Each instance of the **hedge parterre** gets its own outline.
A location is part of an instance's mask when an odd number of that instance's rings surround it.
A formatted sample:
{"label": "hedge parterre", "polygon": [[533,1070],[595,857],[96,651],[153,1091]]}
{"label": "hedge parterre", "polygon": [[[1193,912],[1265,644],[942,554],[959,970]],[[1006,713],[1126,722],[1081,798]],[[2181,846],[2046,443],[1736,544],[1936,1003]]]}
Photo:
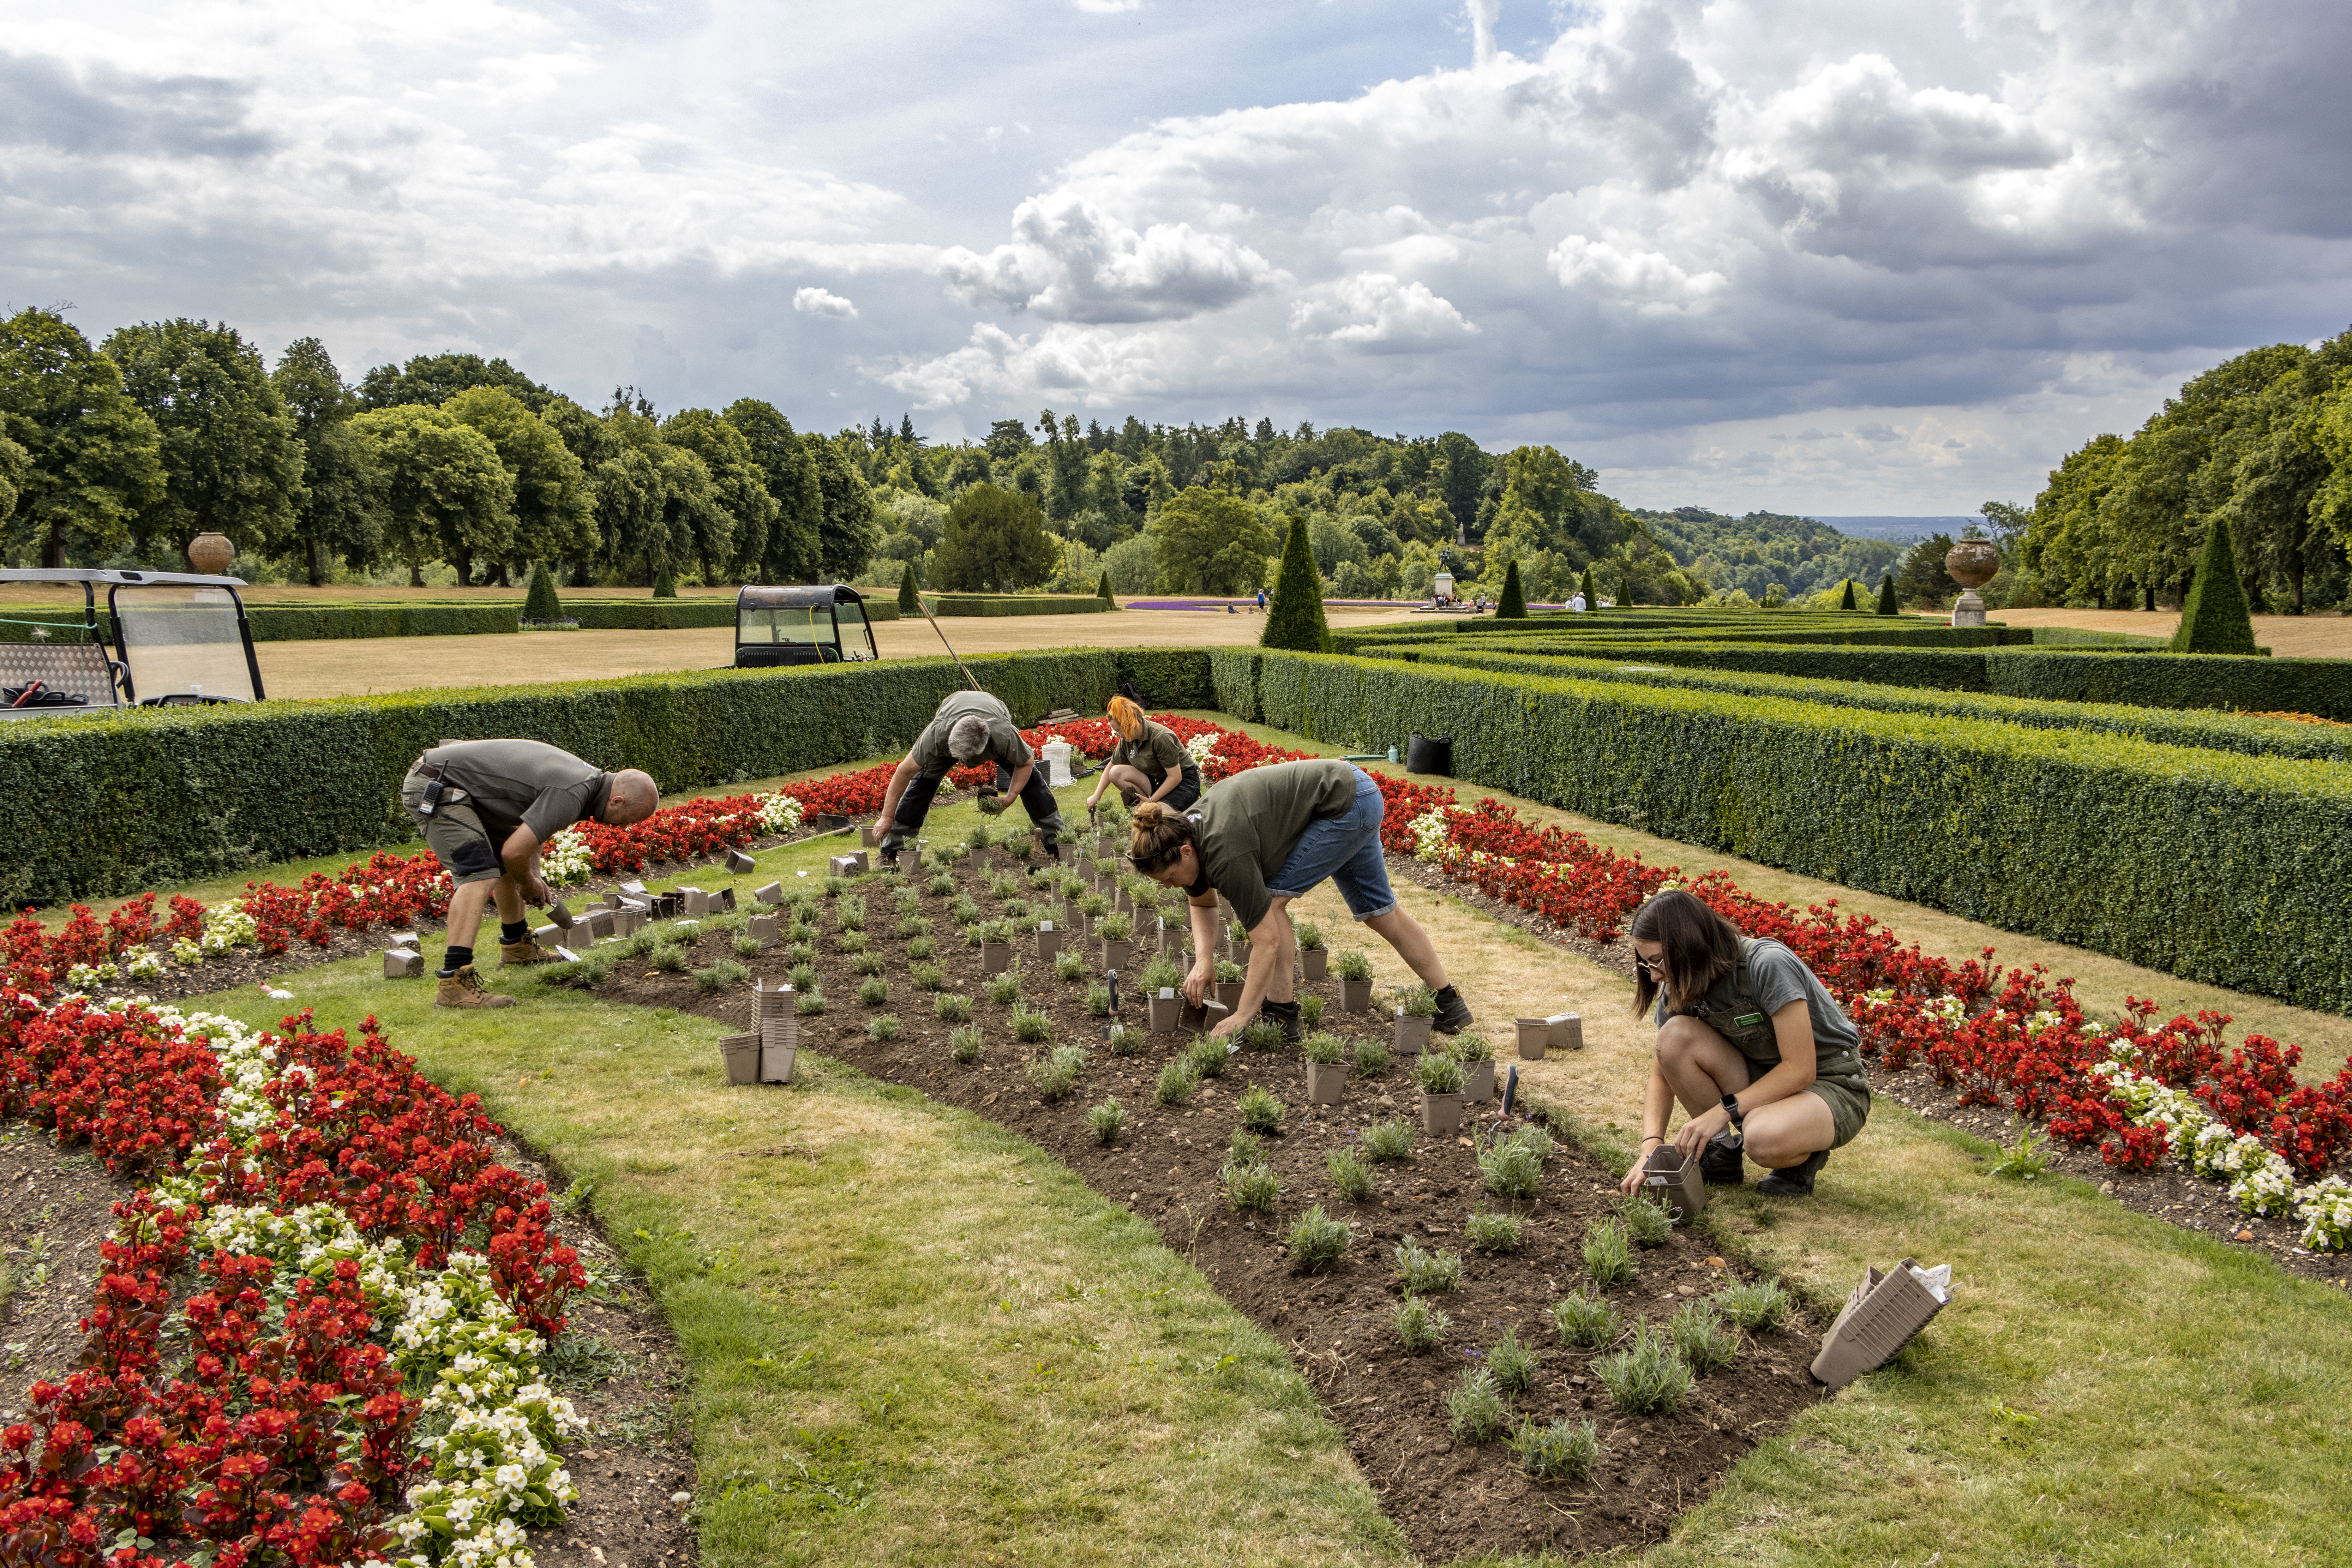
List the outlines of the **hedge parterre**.
{"label": "hedge parterre", "polygon": [[[2115,1023],[2088,1020],[2065,980],[1994,963],[1992,952],[1958,964],[1904,943],[1872,916],[1838,914],[1834,901],[1799,911],[1745,892],[1723,871],[1690,880],[1687,888],[1750,935],[1780,940],[1805,960],[1856,1020],[1867,1052],[1895,1071],[1918,1063],[1966,1103],[2010,1107],[2122,1169],[2152,1169],[2168,1155],[2206,1179],[2229,1181],[2231,1195],[2248,1214],[2300,1218],[2305,1247],[2333,1251],[2352,1247],[2352,1184],[2327,1170],[2352,1149],[2352,1063],[2321,1085],[2297,1083],[2301,1049],[2255,1034],[2227,1048],[2228,1016],[2210,1012],[2156,1024],[2154,1005],[2135,1000]],[[1640,902],[1681,879],[1556,826],[1532,826],[1491,797],[1465,807],[1451,790],[1381,777],[1388,808],[1384,847],[1426,860],[1494,898],[1535,910],[1595,941],[1612,941]]]}
{"label": "hedge parterre", "polygon": [[[26,1419],[0,1431],[0,1548],[10,1560],[84,1568],[157,1568],[195,1545],[215,1568],[282,1563],[299,1567],[391,1559],[407,1567],[529,1568],[523,1527],[560,1521],[577,1494],[554,1449],[583,1424],[541,1376],[547,1339],[562,1331],[567,1297],[588,1282],[573,1249],[549,1236],[545,1188],[492,1160],[489,1142],[501,1134],[471,1097],[448,1096],[390,1047],[371,1016],[356,1044],[297,1015],[272,1035],[219,1017],[72,995],[53,1003],[0,989],[0,1108],[92,1152],[142,1188],[117,1206],[79,1371],[32,1385]],[[173,1279],[192,1268],[202,1287],[175,1309]]]}

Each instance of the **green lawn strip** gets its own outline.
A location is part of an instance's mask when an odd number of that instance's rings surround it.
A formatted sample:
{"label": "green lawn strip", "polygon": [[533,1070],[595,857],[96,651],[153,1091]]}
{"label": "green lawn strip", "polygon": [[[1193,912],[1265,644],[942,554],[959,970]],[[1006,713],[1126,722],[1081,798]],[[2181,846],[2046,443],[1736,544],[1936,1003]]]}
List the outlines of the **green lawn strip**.
{"label": "green lawn strip", "polygon": [[726,1088],[709,1019],[595,1002],[524,977],[491,975],[520,996],[517,1008],[494,1014],[436,1012],[428,984],[383,982],[366,961],[344,961],[299,974],[293,1005],[232,992],[194,1003],[266,1026],[297,1005],[334,1026],[374,1013],[439,1084],[481,1094],[487,1110],[564,1173],[592,1183],[594,1213],[632,1268],[644,1272],[690,1364],[702,1559],[709,1563],[1394,1563],[1406,1553],[1318,1401],[1278,1344],[1233,1309],[1149,1227],[1024,1141],[975,1118],[803,1053],[801,1082],[788,1089]]}
{"label": "green lawn strip", "polygon": [[[1887,1369],[1868,1375],[1761,1445],[1643,1561],[1654,1563],[1863,1564],[2072,1563],[2077,1565],[2340,1562],[2340,1479],[2352,1455],[2342,1410],[2352,1378],[2352,1307],[2339,1292],[2101,1197],[2091,1184],[2052,1176],[2021,1183],[1982,1173],[1991,1145],[1880,1100],[1864,1138],[1834,1155],[1811,1200],[1790,1203],[1716,1188],[1704,1223],[1725,1249],[1787,1279],[1827,1322],[1866,1265],[1952,1264],[1954,1301]],[[1575,1123],[1580,1142],[1621,1163],[1632,1139],[1624,1121]]]}

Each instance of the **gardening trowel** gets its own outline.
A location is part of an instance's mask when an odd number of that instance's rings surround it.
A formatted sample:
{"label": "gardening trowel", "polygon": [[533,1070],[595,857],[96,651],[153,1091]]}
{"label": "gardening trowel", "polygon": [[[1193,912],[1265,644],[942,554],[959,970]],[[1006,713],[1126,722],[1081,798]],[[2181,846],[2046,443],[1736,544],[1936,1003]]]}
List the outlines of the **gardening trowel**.
{"label": "gardening trowel", "polygon": [[560,900],[549,907],[549,914],[552,922],[559,927],[569,930],[575,924],[575,919],[563,900]]}

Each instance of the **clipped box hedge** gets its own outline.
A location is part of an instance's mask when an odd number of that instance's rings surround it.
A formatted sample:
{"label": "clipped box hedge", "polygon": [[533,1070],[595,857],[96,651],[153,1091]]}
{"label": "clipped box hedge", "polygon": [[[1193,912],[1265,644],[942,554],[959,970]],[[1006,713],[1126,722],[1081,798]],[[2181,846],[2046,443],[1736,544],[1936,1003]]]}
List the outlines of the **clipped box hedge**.
{"label": "clipped box hedge", "polygon": [[2352,729],[2210,711],[2042,700],[1717,670],[1630,666],[1605,659],[1533,657],[1432,647],[1389,656],[1470,668],[1706,690],[1751,693],[1883,711],[1984,719],[2042,728],[2083,730],[2132,735],[2167,744],[2199,746],[2250,754],[2352,762]]}
{"label": "clipped box hedge", "polygon": [[1108,613],[1119,607],[1093,595],[923,595],[934,616],[991,617]]}
{"label": "clipped box hedge", "polygon": [[1411,731],[1450,737],[1460,779],[1823,879],[1940,908],[1996,926],[2099,951],[2171,973],[2338,1012],[2352,1012],[2352,923],[2343,919],[2343,888],[2352,884],[2352,765],[2164,745],[2113,734],[1846,708],[1757,695],[1681,690],[1348,658],[1268,652],[1210,661],[1221,702],[1248,700],[1260,721],[1361,750],[1402,743]]}
{"label": "clipped box hedge", "polygon": [[1488,639],[1426,639],[1418,643],[1392,642],[1377,650],[1383,657],[1410,660],[1444,651],[1465,651],[1721,670],[2065,701],[2106,703],[2135,707],[2298,712],[2352,721],[2352,660],[2052,648],[1935,648],[1539,639],[1498,644]]}
{"label": "clipped box hedge", "polygon": [[[772,670],[724,670],[555,685],[415,691],[372,697],[18,721],[0,729],[0,839],[10,847],[0,886],[12,907],[134,891],[287,859],[404,843],[412,834],[395,791],[410,761],[442,740],[512,736],[550,742],[609,768],[643,767],[668,790],[719,785],[854,761],[906,746],[962,679],[943,657]],[[1200,707],[1210,693],[1206,660],[1196,650],[1056,650],[967,658],[965,664],[1025,722],[1059,707],[1098,713],[1122,681],[1134,681],[1156,706]]]}

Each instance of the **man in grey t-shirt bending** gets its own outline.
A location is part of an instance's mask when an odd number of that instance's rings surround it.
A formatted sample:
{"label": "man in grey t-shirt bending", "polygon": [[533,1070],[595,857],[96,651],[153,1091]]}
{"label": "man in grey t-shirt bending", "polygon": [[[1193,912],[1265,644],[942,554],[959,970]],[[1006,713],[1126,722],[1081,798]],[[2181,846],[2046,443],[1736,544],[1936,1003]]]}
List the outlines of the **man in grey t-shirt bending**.
{"label": "man in grey t-shirt bending", "polygon": [[895,865],[898,850],[919,832],[939,786],[954,767],[992,763],[995,766],[995,794],[982,795],[980,808],[992,816],[1003,810],[1006,798],[1017,795],[1037,829],[1047,855],[1053,854],[1064,829],[1056,799],[1034,766],[1034,760],[1003,701],[985,692],[966,689],[949,696],[895,771],[875,825],[883,862]]}
{"label": "man in grey t-shirt bending", "polygon": [[538,867],[545,840],[585,817],[617,826],[641,822],[652,814],[657,800],[654,780],[636,769],[609,773],[552,745],[525,740],[499,739],[446,744],[426,752],[413,763],[401,787],[402,803],[418,825],[428,847],[457,884],[446,914],[447,943],[435,1005],[457,1007],[510,1006],[512,998],[487,993],[474,969],[473,946],[486,906],[495,901],[501,918],[501,964],[543,963],[555,958],[533,943],[525,916],[526,904],[544,906],[552,900]]}

